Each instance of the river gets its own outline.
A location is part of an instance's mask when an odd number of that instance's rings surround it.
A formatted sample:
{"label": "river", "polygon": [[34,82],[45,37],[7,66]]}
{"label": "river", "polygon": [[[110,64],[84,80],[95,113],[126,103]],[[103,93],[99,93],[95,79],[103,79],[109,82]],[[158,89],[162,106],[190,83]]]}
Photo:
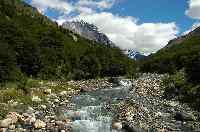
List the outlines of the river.
{"label": "river", "polygon": [[71,119],[72,119],[72,128],[73,132],[122,132],[122,130],[121,129],[117,130],[116,129],[112,129],[112,123],[114,116],[115,118],[116,113],[111,107],[112,105],[116,105],[122,100],[126,99],[127,96],[131,87],[132,86],[130,81],[129,80],[121,79],[123,80],[119,80],[119,85],[112,88],[104,89],[99,88],[101,89],[95,91],[82,93],[82,94],[75,96],[72,99],[72,103],[76,104],[75,105],[72,109],[65,112],[65,116]]}

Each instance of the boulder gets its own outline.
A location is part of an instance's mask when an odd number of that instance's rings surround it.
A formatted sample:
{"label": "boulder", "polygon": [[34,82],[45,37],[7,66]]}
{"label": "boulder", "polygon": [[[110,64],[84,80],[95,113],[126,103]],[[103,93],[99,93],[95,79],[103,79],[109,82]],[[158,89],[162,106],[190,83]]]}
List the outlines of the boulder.
{"label": "boulder", "polygon": [[0,128],[0,132],[7,132],[7,128]]}
{"label": "boulder", "polygon": [[28,121],[30,123],[35,123],[36,122],[36,118],[34,117],[30,117]]}
{"label": "boulder", "polygon": [[18,113],[14,112],[10,112],[6,117],[7,119],[11,119],[11,120],[13,124],[16,123],[17,123],[18,119],[20,116]]}
{"label": "boulder", "polygon": [[64,122],[60,121],[55,121],[55,124],[58,126],[64,126]]}
{"label": "boulder", "polygon": [[44,92],[46,94],[51,94],[52,92],[52,90],[50,89],[45,89]]}
{"label": "boulder", "polygon": [[10,124],[9,129],[14,130],[15,129],[15,125],[11,125]]}
{"label": "boulder", "polygon": [[66,96],[67,95],[67,91],[63,91],[61,92],[60,93],[61,96]]}
{"label": "boulder", "polygon": [[127,123],[125,121],[123,124],[122,130],[124,130],[126,132],[144,132],[144,130],[138,129],[140,128],[132,127]]}
{"label": "boulder", "polygon": [[115,122],[112,124],[112,128],[117,130],[121,130],[122,128],[122,123],[120,122]]}
{"label": "boulder", "polygon": [[56,103],[59,103],[60,102],[59,99],[54,99],[55,104]]}
{"label": "boulder", "polygon": [[7,119],[1,120],[0,123],[0,128],[8,128],[12,123],[13,122],[12,119],[8,118]]}
{"label": "boulder", "polygon": [[40,107],[45,110],[47,109],[47,106],[45,105],[41,105]]}
{"label": "boulder", "polygon": [[182,112],[176,112],[174,116],[174,118],[178,121],[194,121],[195,120],[195,116],[193,114]]}
{"label": "boulder", "polygon": [[40,120],[36,120],[34,124],[34,127],[38,129],[45,128],[46,127],[46,123]]}

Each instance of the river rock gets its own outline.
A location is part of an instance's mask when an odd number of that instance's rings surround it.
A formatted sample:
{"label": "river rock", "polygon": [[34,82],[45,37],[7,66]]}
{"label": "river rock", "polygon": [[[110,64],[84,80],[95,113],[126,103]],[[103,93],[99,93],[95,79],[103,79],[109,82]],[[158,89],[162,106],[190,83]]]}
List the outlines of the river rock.
{"label": "river rock", "polygon": [[1,120],[0,123],[0,127],[3,128],[8,128],[10,124],[11,126],[12,122],[12,119],[8,118],[7,119]]}
{"label": "river rock", "polygon": [[180,112],[176,112],[174,118],[178,121],[191,121],[195,120],[195,119],[194,115],[188,113]]}
{"label": "river rock", "polygon": [[138,128],[134,127],[133,127],[126,123],[123,123],[122,131],[123,130],[126,132],[142,132],[144,131]]}
{"label": "river rock", "polygon": [[60,93],[61,96],[66,96],[67,95],[67,91],[63,91],[61,92]]}
{"label": "river rock", "polygon": [[15,129],[15,125],[11,125],[10,124],[9,129],[14,130]]}
{"label": "river rock", "polygon": [[54,99],[55,104],[56,103],[59,103],[60,102],[59,99]]}
{"label": "river rock", "polygon": [[36,120],[34,124],[35,129],[36,128],[40,128],[38,129],[42,128],[45,128],[46,127],[46,123],[40,120]]}
{"label": "river rock", "polygon": [[35,112],[35,110],[31,107],[29,106],[26,112],[30,114]]}
{"label": "river rock", "polygon": [[41,102],[42,100],[37,96],[33,96],[32,99],[33,102]]}
{"label": "river rock", "polygon": [[64,122],[60,121],[55,121],[55,124],[58,126],[64,126]]}
{"label": "river rock", "polygon": [[7,132],[7,128],[0,128],[0,132]]}
{"label": "river rock", "polygon": [[50,89],[45,89],[44,92],[46,94],[51,94],[52,92],[52,90]]}
{"label": "river rock", "polygon": [[7,119],[11,119],[11,120],[14,125],[15,122],[16,124],[20,115],[18,113],[14,112],[10,112],[6,117]]}
{"label": "river rock", "polygon": [[36,122],[36,118],[35,117],[31,117],[30,119],[29,117],[29,123],[33,123]]}
{"label": "river rock", "polygon": [[45,110],[47,109],[47,106],[45,105],[41,105],[40,107]]}
{"label": "river rock", "polygon": [[115,122],[112,124],[112,128],[117,130],[121,130],[122,128],[122,123],[120,122]]}

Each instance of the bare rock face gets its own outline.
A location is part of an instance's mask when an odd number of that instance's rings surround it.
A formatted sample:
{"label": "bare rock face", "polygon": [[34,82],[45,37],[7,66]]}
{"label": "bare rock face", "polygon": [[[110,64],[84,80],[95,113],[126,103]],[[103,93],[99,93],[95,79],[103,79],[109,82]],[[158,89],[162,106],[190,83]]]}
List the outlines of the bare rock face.
{"label": "bare rock face", "polygon": [[[69,30],[86,38],[87,39],[95,41],[102,44],[109,45],[113,45],[113,44],[105,34],[99,32],[97,27],[95,25],[87,23],[88,22],[80,21],[81,22],[77,21],[78,22],[72,21],[74,22],[65,22],[63,25],[63,27]],[[78,41],[74,38],[73,36],[74,41]]]}

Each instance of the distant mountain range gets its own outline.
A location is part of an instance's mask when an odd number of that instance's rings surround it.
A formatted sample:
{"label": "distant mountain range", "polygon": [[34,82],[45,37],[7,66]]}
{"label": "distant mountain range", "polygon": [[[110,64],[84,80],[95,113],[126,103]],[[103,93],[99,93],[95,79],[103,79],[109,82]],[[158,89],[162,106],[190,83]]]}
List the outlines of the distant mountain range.
{"label": "distant mountain range", "polygon": [[[87,39],[95,41],[101,44],[109,45],[110,46],[114,46],[115,44],[103,33],[99,32],[98,27],[94,26],[96,25],[90,24],[82,20],[80,21],[65,22],[62,26],[64,27],[64,28],[74,32],[75,33],[76,33],[82,36],[83,37],[87,38]],[[128,50],[123,50],[123,54],[124,53],[130,58],[136,60],[140,60],[146,57],[142,54],[132,49],[126,49]]]}
{"label": "distant mountain range", "polygon": [[141,60],[145,58],[146,58],[146,56],[142,54],[141,53],[134,50],[128,49],[129,50],[124,50],[124,52],[127,56],[128,54],[128,57],[137,61],[137,60]]}

